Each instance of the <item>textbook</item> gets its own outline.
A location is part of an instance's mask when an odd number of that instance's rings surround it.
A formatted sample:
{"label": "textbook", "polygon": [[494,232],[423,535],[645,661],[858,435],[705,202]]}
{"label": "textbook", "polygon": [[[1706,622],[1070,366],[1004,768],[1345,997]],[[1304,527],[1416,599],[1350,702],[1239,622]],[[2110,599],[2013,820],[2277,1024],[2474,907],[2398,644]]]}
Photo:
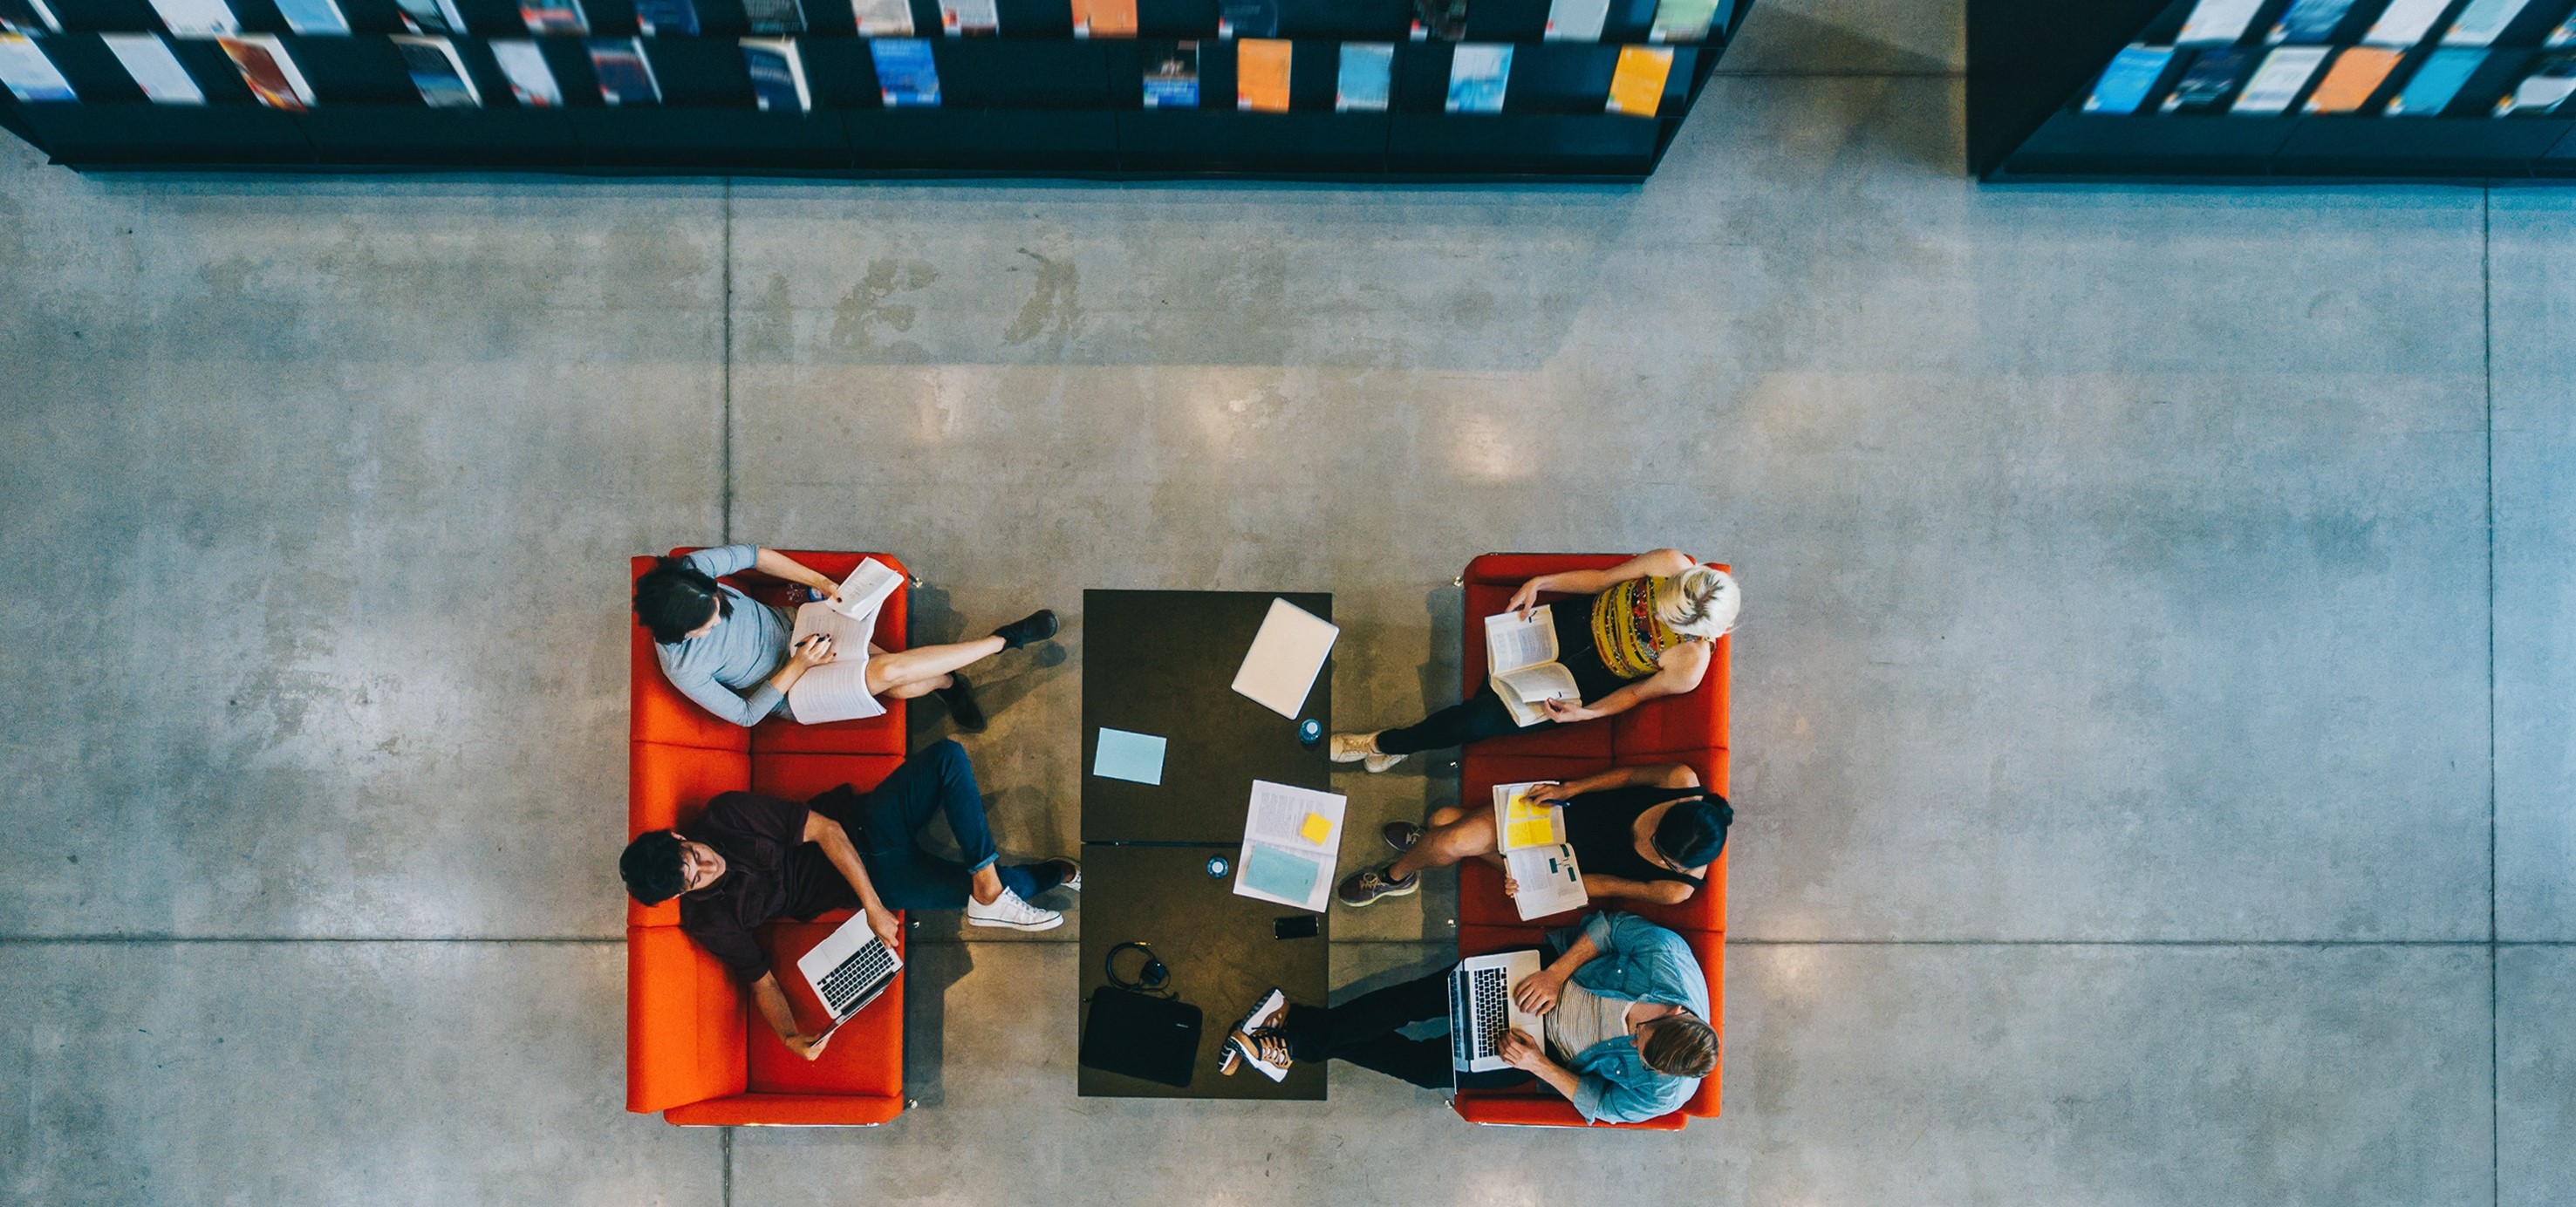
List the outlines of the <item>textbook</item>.
{"label": "textbook", "polygon": [[1583,907],[1589,900],[1575,854],[1569,844],[1557,844],[1506,853],[1506,875],[1512,880],[1513,901],[1521,919],[1527,921]]}
{"label": "textbook", "polygon": [[939,83],[929,41],[911,38],[886,38],[870,41],[869,48],[883,104],[888,107],[936,107],[940,102]]}
{"label": "textbook", "polygon": [[1288,110],[1292,43],[1286,40],[1266,38],[1246,38],[1237,42],[1238,109],[1259,112],[1284,112]]}
{"label": "textbook", "polygon": [[1383,111],[1388,108],[1393,48],[1392,43],[1345,43],[1340,46],[1336,99],[1336,111]]}
{"label": "textbook", "polygon": [[2204,51],[2196,57],[2182,78],[2162,103],[2161,111],[2168,113],[2191,113],[2217,110],[2233,98],[2253,64],[2250,52],[2234,49]]}
{"label": "textbook", "polygon": [[2309,113],[2350,113],[2358,111],[2379,88],[2403,57],[2403,53],[2394,49],[2373,47],[2355,47],[2342,52],[2305,104],[2303,109]]}
{"label": "textbook", "polygon": [[1546,711],[1537,704],[1548,699],[1579,700],[1579,690],[1571,673],[1558,660],[1561,654],[1553,624],[1552,604],[1533,608],[1525,621],[1508,611],[1485,619],[1490,684],[1519,727],[1528,727],[1546,718]]}
{"label": "textbook", "polygon": [[334,0],[278,0],[276,6],[293,31],[300,35],[348,35],[352,28]]}
{"label": "textbook", "polygon": [[1503,106],[1513,52],[1511,44],[1462,43],[1455,49],[1445,105],[1446,112],[1499,113]]}
{"label": "textbook", "polygon": [[2474,0],[2457,17],[2441,39],[2441,45],[2490,46],[2497,40],[2528,5],[2528,0]]}
{"label": "textbook", "polygon": [[78,99],[68,81],[32,38],[16,32],[0,33],[0,82],[5,82],[12,95],[22,102],[72,102]]}
{"label": "textbook", "polygon": [[183,36],[212,36],[237,33],[241,27],[238,18],[223,0],[152,0],[152,6],[169,33]]}
{"label": "textbook", "polygon": [[2450,0],[2390,0],[2389,5],[2365,33],[2362,40],[2366,44],[2403,47],[2412,46],[2423,39],[2433,24],[2450,5]]}
{"label": "textbook", "polygon": [[153,104],[201,105],[206,103],[202,91],[158,34],[101,34],[100,38]]}
{"label": "textbook", "polygon": [[1071,9],[1074,21],[1074,33],[1077,38],[1102,37],[1135,37],[1138,25],[1136,0],[1072,0]]}
{"label": "textbook", "polygon": [[1543,35],[1546,40],[1599,41],[1608,11],[1608,0],[1551,0]]}
{"label": "textbook", "polygon": [[[773,112],[806,112],[812,110],[811,95],[796,44],[792,39],[742,39],[741,46],[759,110]],[[869,566],[883,567],[870,559],[861,566],[861,573]],[[891,571],[884,571],[889,578],[894,577]]]}
{"label": "textbook", "polygon": [[588,30],[586,15],[577,0],[520,0],[519,11],[523,25],[530,34],[586,34]]}
{"label": "textbook", "polygon": [[2268,116],[2284,112],[2331,52],[2331,48],[2319,46],[2285,46],[2270,52],[2247,82],[2230,113],[2252,116]]}
{"label": "textbook", "polygon": [[2133,44],[2122,49],[2104,72],[2083,105],[2083,112],[2118,115],[2132,114],[2144,102],[2175,57],[2175,48]]}
{"label": "textbook", "polygon": [[950,36],[997,34],[999,26],[997,0],[939,0],[943,31]]}
{"label": "textbook", "polygon": [[1256,779],[1252,783],[1244,837],[1237,861],[1235,894],[1318,913],[1327,911],[1346,808],[1345,796]]}
{"label": "textbook", "polygon": [[889,36],[911,36],[915,31],[908,0],[851,0],[858,34],[866,37]]}
{"label": "textbook", "polygon": [[640,30],[645,36],[694,36],[700,32],[701,25],[693,0],[636,0],[633,5]]}
{"label": "textbook", "polygon": [[2496,116],[2541,116],[2551,114],[2562,106],[2576,90],[2576,54],[2558,52],[2541,56],[2534,64],[2533,69],[2513,91],[2499,101]]}
{"label": "textbook", "polygon": [[1144,63],[1142,104],[1144,108],[1197,108],[1199,101],[1197,71],[1199,42],[1194,41],[1150,42],[1143,45]]}
{"label": "textbook", "polygon": [[2280,19],[2266,39],[2271,42],[2316,43],[2330,42],[2335,32],[2354,7],[2354,0],[2297,0]]}
{"label": "textbook", "polygon": [[2389,116],[2437,116],[2448,106],[2468,80],[2486,60],[2489,52],[2483,49],[2463,48],[2443,48],[2437,50],[2423,62],[2397,96],[2388,103],[2384,113]]}
{"label": "textbook", "polygon": [[639,39],[591,38],[586,43],[604,104],[613,106],[658,104],[662,97]]}
{"label": "textbook", "polygon": [[2181,45],[2229,44],[2238,41],[2263,5],[2263,0],[2199,0],[2191,12],[2176,40]]}
{"label": "textbook", "polygon": [[432,108],[480,107],[481,101],[479,93],[459,56],[448,39],[407,35],[393,35],[390,39],[402,55],[410,75],[427,106]]}
{"label": "textbook", "polygon": [[560,87],[537,45],[529,39],[494,39],[487,44],[510,84],[514,98],[521,106],[540,108],[561,107],[564,102]]}
{"label": "textbook", "polygon": [[263,105],[281,110],[300,111],[310,108],[314,102],[313,94],[304,77],[275,36],[254,34],[216,39],[232,61],[245,83]]}
{"label": "textbook", "polygon": [[1656,116],[1674,58],[1673,49],[1632,46],[1622,46],[1619,51],[1605,106],[1606,113],[1645,117]]}
{"label": "textbook", "polygon": [[799,0],[743,0],[749,32],[763,36],[791,35],[803,32],[806,28],[805,17]]}

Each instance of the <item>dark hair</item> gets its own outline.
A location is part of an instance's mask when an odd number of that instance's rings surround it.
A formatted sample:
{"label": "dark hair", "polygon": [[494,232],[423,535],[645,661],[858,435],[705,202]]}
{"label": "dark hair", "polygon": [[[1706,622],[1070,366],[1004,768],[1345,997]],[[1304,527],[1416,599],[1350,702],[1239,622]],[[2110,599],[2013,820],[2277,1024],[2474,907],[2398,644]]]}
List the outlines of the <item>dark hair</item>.
{"label": "dark hair", "polygon": [[632,606],[639,621],[650,631],[657,644],[676,644],[709,620],[712,614],[730,614],[730,603],[713,578],[678,558],[665,557],[635,581]]}
{"label": "dark hair", "polygon": [[1715,1070],[1720,1046],[1718,1037],[1710,1025],[1692,1014],[1675,1013],[1652,1023],[1639,1056],[1648,1067],[1673,1076],[1699,1078],[1707,1076]]}
{"label": "dark hair", "polygon": [[620,874],[631,895],[641,904],[654,905],[678,895],[686,886],[682,867],[681,840],[673,830],[659,830],[641,834],[626,847],[620,859]]}
{"label": "dark hair", "polygon": [[1653,848],[1682,867],[1701,867],[1713,861],[1723,849],[1733,814],[1731,806],[1721,796],[1710,795],[1675,802],[1658,823],[1652,838]]}

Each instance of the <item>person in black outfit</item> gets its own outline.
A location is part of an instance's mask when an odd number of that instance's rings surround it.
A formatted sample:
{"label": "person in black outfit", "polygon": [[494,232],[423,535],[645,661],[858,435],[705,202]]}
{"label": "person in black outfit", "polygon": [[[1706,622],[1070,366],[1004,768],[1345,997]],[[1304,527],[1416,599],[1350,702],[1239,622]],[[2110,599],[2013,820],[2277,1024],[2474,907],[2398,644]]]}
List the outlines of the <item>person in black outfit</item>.
{"label": "person in black outfit", "polygon": [[[1702,788],[1696,772],[1684,764],[1625,767],[1533,790],[1539,800],[1564,804],[1568,844],[1573,848],[1586,893],[1593,899],[1619,898],[1674,905],[1693,896],[1722,847],[1734,812],[1725,798]],[[1480,858],[1502,868],[1492,809],[1452,807],[1434,810],[1429,829],[1399,821],[1383,828],[1384,839],[1401,853],[1390,865],[1363,869],[1344,880],[1336,895],[1354,908],[1415,890],[1422,869],[1451,866],[1466,858]],[[1506,893],[1516,895],[1517,885],[1506,876]]]}

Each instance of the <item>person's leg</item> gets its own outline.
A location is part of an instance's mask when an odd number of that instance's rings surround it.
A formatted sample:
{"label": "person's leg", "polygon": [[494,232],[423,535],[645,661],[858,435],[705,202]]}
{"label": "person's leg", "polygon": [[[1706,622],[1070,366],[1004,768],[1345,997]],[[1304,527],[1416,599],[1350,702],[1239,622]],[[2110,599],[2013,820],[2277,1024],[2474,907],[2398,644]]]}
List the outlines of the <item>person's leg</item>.
{"label": "person's leg", "polygon": [[1336,1007],[1292,1006],[1280,1030],[1290,1041],[1292,1054],[1299,1059],[1329,1059],[1340,1055],[1347,1049],[1391,1034],[1404,1026],[1449,1017],[1449,968],[1445,968],[1423,977],[1376,990]]}
{"label": "person's leg", "polygon": [[1424,869],[1452,866],[1462,859],[1491,853],[1497,849],[1493,816],[1490,810],[1465,811],[1444,809],[1432,814],[1433,826],[1381,873],[1387,880],[1404,881]]}
{"label": "person's leg", "polygon": [[867,671],[868,688],[872,694],[885,695],[912,685],[945,677],[955,671],[996,655],[1007,647],[1000,636],[989,636],[969,642],[926,646],[872,656]]}
{"label": "person's leg", "polygon": [[969,760],[962,746],[952,740],[941,740],[913,754],[864,798],[861,807],[874,849],[881,854],[899,851],[927,857],[918,847],[918,835],[935,818],[944,814],[965,858],[959,870],[973,881],[974,900],[990,902],[1004,885],[993,868],[998,858]]}
{"label": "person's leg", "polygon": [[[1384,731],[1376,735],[1375,749],[1382,754],[1401,755],[1460,746],[1518,730],[1507,707],[1488,685],[1463,702],[1436,712],[1415,725]],[[1528,728],[1538,729],[1555,723],[1543,719]]]}

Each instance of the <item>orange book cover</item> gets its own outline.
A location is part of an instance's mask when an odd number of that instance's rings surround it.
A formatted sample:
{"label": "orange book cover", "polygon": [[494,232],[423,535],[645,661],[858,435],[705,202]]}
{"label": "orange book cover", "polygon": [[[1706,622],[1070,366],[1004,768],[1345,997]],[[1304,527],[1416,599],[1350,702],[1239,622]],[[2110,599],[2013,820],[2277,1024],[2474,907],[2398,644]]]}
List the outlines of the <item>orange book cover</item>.
{"label": "orange book cover", "polygon": [[1673,51],[1669,48],[1651,48],[1631,45],[1622,47],[1618,55],[1606,107],[1608,112],[1650,117],[1656,114],[1673,61]]}
{"label": "orange book cover", "polygon": [[2342,52],[2304,105],[2305,111],[2313,113],[2350,113],[2358,110],[2378,88],[2402,58],[2402,50],[2371,47],[2357,47]]}
{"label": "orange book cover", "polygon": [[1070,0],[1076,32],[1082,36],[1133,37],[1137,30],[1137,0]]}
{"label": "orange book cover", "polygon": [[1289,108],[1290,77],[1292,42],[1282,39],[1243,39],[1238,42],[1238,97],[1240,109],[1265,112],[1286,112]]}

